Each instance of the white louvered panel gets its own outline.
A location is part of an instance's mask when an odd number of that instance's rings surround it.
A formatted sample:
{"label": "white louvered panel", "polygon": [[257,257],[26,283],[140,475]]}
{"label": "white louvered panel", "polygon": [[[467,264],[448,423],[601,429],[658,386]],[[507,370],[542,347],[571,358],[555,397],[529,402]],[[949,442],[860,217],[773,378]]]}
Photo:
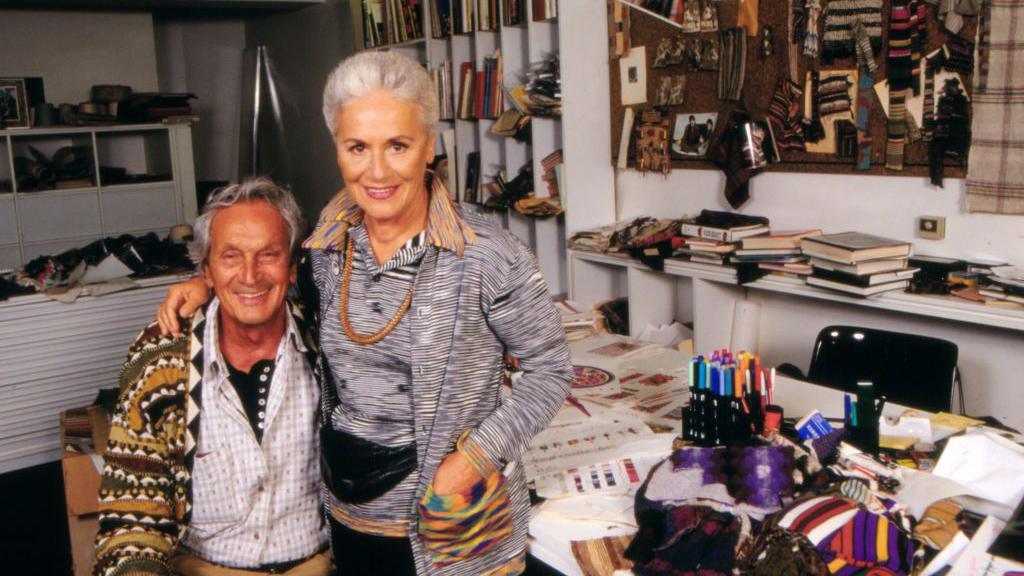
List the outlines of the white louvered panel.
{"label": "white louvered panel", "polygon": [[145,325],[152,321],[168,284],[182,278],[177,276],[143,281],[145,288],[94,298],[81,298],[73,304],[63,304],[37,296],[22,297],[0,304],[0,346],[3,356],[0,372],[0,473],[59,458],[59,415],[63,410],[89,404],[100,388],[117,386],[117,377],[131,341]]}

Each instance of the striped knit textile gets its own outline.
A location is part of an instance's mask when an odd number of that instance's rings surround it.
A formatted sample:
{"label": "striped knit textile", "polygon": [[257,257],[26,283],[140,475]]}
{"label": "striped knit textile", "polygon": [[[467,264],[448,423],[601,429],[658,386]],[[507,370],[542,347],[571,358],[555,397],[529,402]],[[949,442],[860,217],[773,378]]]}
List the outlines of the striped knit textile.
{"label": "striped knit textile", "polygon": [[812,143],[820,141],[825,135],[824,128],[820,116],[820,112],[818,96],[820,81],[820,74],[816,69],[810,72],[811,78],[811,109],[809,118],[805,116],[802,122],[802,129],[804,136],[804,141]]}
{"label": "striped knit textile", "polygon": [[630,536],[615,536],[589,540],[575,541],[571,542],[573,556],[578,564],[583,574],[587,576],[611,576],[617,570],[630,570],[634,564],[623,555],[633,537]]}
{"label": "striped knit textile", "polygon": [[721,41],[720,64],[717,93],[719,99],[736,101],[740,99],[745,75],[746,34],[743,28],[734,28],[721,31],[720,36]]}
{"label": "striped knit textile", "polygon": [[818,496],[796,502],[781,512],[778,518],[778,526],[804,535],[816,548],[828,567],[829,573],[835,576],[852,576],[856,574],[909,574],[917,544],[886,515],[875,514],[859,507],[856,503],[838,496]]}
{"label": "striped knit textile", "polygon": [[495,473],[485,480],[478,481],[467,493],[456,493],[448,495],[435,494],[432,483],[420,503],[421,516],[418,526],[419,536],[432,557],[435,567],[445,567],[466,557],[484,553],[510,534],[512,517],[507,493],[505,489],[507,481],[501,473]]}
{"label": "striped knit textile", "polygon": [[867,29],[862,21],[856,20],[851,25],[855,39],[856,57],[859,69],[863,72],[865,71],[873,75],[877,70],[877,64],[874,58],[874,48],[869,35]]}
{"label": "striped knit textile", "polygon": [[986,0],[983,9],[985,25],[990,27],[986,44],[981,52],[988,56],[981,64],[985,79],[984,85],[976,84],[973,96],[972,136],[967,179],[967,210],[973,212],[990,212],[1008,214],[1024,214],[1024,3],[1017,0]]}
{"label": "striped knit textile", "polygon": [[852,83],[848,76],[831,76],[820,82],[817,94],[819,112],[821,116],[827,116],[850,111],[852,104],[849,92]]}
{"label": "striped knit textile", "polygon": [[790,16],[791,20],[790,31],[790,43],[795,44],[803,44],[807,31],[807,6],[808,0],[791,0],[791,5]]}
{"label": "striped knit textile", "polygon": [[767,120],[771,123],[777,146],[784,150],[805,150],[801,120],[800,104],[803,93],[799,86],[787,78],[779,77],[767,114]]}
{"label": "striped knit textile", "polygon": [[922,124],[921,128],[923,141],[927,143],[931,141],[934,133],[935,116],[934,112],[935,106],[935,74],[938,68],[942,66],[944,58],[941,50],[931,58],[925,58],[923,62],[924,74],[924,82],[923,111]]}
{"label": "striped knit textile", "polygon": [[[800,81],[799,70],[799,62],[803,36],[806,32],[806,20],[804,19],[803,0],[788,0],[787,34],[785,43],[787,50],[787,68],[790,81],[798,84]],[[798,26],[804,26],[803,31],[796,30]],[[802,23],[797,21],[803,19]]]}
{"label": "striped knit textile", "polygon": [[945,62],[943,66],[945,69],[959,73],[963,75],[969,75],[973,73],[974,69],[974,42],[970,40],[957,35],[948,35],[945,47],[947,53]]}
{"label": "striped knit textile", "polygon": [[870,170],[872,159],[872,143],[870,123],[871,110],[876,100],[874,88],[874,76],[870,71],[861,70],[858,81],[856,118],[857,134],[857,149],[856,170]]}
{"label": "striped knit textile", "polygon": [[882,40],[882,0],[831,0],[825,7],[822,16],[824,20],[824,31],[821,38],[822,55],[825,60],[848,57],[854,55],[856,50],[855,36],[853,28],[854,22],[860,22],[865,28],[871,46],[876,50],[881,48]]}
{"label": "striped knit textile", "polygon": [[911,39],[913,32],[910,10],[910,0],[892,0],[890,7],[890,24],[888,40],[887,69],[889,84],[889,109],[886,154],[886,168],[893,170],[902,170],[904,150],[906,142],[906,99],[909,92],[913,74]]}
{"label": "striped knit textile", "polygon": [[806,31],[804,37],[804,45],[803,54],[809,58],[814,59],[818,58],[820,50],[819,22],[822,10],[820,0],[807,0],[805,9],[806,15]]}
{"label": "striped knit textile", "polygon": [[914,96],[920,95],[920,65],[926,40],[927,30],[927,19],[926,6],[923,0],[911,0],[909,6],[911,22],[911,73],[912,77],[911,86]]}

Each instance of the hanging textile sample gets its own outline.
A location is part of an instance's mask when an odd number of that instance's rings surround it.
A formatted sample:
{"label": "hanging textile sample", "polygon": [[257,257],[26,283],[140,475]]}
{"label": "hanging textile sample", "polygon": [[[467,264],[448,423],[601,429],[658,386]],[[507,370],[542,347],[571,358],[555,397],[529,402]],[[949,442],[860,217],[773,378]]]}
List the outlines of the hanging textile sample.
{"label": "hanging textile sample", "polygon": [[719,67],[718,86],[717,95],[720,100],[739,100],[742,90],[745,73],[746,37],[744,29],[740,28],[727,29],[720,32],[721,48]]}
{"label": "hanging textile sample", "polygon": [[907,120],[906,99],[910,90],[913,71],[911,42],[913,32],[910,11],[910,2],[906,0],[892,0],[890,8],[890,17],[887,59],[887,72],[889,84],[889,108],[887,128],[886,167],[892,170],[902,170],[907,131]]}

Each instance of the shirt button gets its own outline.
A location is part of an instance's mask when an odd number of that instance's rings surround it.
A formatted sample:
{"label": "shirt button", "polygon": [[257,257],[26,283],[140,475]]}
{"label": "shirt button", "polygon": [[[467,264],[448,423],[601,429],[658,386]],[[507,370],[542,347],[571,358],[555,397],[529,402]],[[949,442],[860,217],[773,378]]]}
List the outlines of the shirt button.
{"label": "shirt button", "polygon": [[271,369],[272,368],[268,365],[269,366],[265,366],[263,370],[264,373],[269,373]]}
{"label": "shirt button", "polygon": [[258,390],[259,393],[261,394],[265,394],[266,392],[266,388],[264,387],[260,387]]}
{"label": "shirt button", "polygon": [[260,406],[264,406],[266,402],[266,400],[262,398],[261,397],[258,401],[258,403]]}
{"label": "shirt button", "polygon": [[259,533],[255,533],[254,535],[254,539],[257,540],[261,539],[260,538],[260,534]]}
{"label": "shirt button", "polygon": [[332,261],[331,264],[331,268],[332,272],[336,275],[339,274],[340,269],[337,261]]}
{"label": "shirt button", "polygon": [[262,419],[263,418],[265,417],[265,412],[261,410],[261,411],[258,412],[258,417]]}
{"label": "shirt button", "polygon": [[260,430],[264,429],[264,424],[263,422],[259,422],[258,421],[257,426]]}
{"label": "shirt button", "polygon": [[260,374],[259,380],[262,382],[266,382],[268,378],[266,374],[262,374],[261,376]]}
{"label": "shirt button", "polygon": [[258,492],[263,493],[265,490],[265,488],[263,484],[259,484],[258,487]]}

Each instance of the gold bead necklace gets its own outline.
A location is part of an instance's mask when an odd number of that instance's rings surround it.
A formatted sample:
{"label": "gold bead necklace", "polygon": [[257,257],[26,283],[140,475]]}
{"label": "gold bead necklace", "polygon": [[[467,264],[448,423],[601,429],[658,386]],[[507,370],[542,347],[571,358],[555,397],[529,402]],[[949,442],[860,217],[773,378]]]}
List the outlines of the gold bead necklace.
{"label": "gold bead necklace", "polygon": [[348,316],[349,284],[351,277],[355,248],[355,244],[350,236],[347,243],[344,268],[341,282],[339,306],[339,317],[345,335],[354,342],[361,345],[371,345],[377,343],[389,334],[398,324],[412,303],[414,283],[410,285],[409,291],[396,313],[381,330],[373,334],[367,335],[358,334],[351,326]]}

